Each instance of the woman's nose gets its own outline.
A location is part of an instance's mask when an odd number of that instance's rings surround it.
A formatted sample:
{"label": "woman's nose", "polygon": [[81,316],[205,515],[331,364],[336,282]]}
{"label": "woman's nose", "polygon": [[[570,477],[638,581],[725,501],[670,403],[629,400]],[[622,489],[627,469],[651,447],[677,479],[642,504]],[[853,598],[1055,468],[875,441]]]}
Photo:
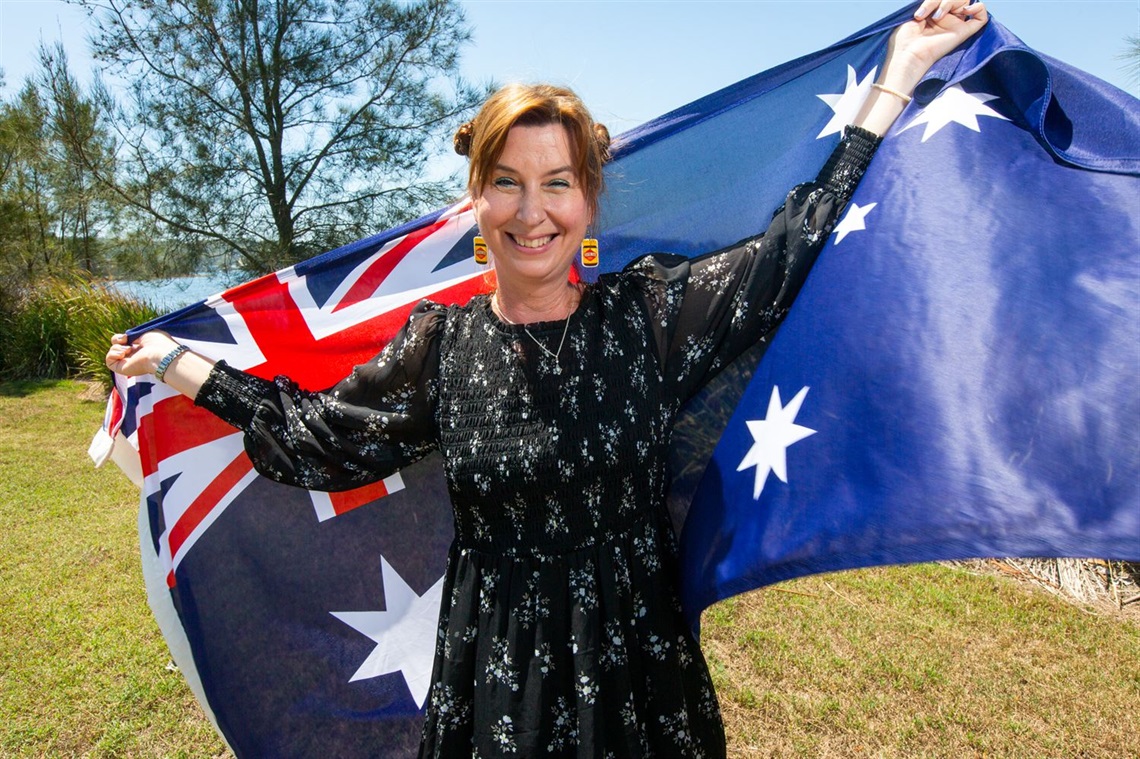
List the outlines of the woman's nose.
{"label": "woman's nose", "polygon": [[531,226],[536,225],[545,219],[546,213],[541,198],[538,194],[525,191],[520,199],[516,215],[519,220]]}

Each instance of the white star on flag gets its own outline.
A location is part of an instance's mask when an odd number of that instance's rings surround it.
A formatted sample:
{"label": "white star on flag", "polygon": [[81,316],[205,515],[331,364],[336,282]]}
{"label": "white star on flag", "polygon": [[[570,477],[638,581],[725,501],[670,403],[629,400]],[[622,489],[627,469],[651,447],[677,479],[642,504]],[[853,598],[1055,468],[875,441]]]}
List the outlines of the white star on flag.
{"label": "white star on flag", "polygon": [[417,706],[422,709],[429,691],[443,582],[442,576],[423,596],[417,595],[383,557],[381,557],[383,582],[386,610],[370,612],[329,612],[335,617],[375,641],[377,645],[351,678],[350,682],[376,677],[400,671]]}
{"label": "white star on flag", "polygon": [[862,206],[851,202],[843,218],[835,227],[833,231],[838,236],[834,244],[838,245],[849,233],[866,229],[865,219],[869,212],[876,207],[877,203],[872,203]]}
{"label": "white star on flag", "polygon": [[900,133],[921,124],[926,124],[926,128],[920,142],[924,142],[950,123],[958,123],[976,132],[981,132],[977,117],[981,116],[1009,120],[985,104],[999,96],[982,93],[968,93],[958,84],[954,84],[945,90],[922,110],[918,116],[899,131]]}
{"label": "white star on flag", "polygon": [[786,407],[782,406],[778,386],[774,386],[765,419],[745,422],[754,439],[754,443],[738,467],[737,472],[756,466],[754,493],[754,499],[759,499],[769,473],[773,473],[784,483],[788,482],[786,470],[786,451],[789,446],[817,432],[816,431],[793,423],[809,388],[803,387]]}
{"label": "white star on flag", "polygon": [[847,125],[853,122],[870,93],[877,71],[877,67],[872,68],[871,72],[861,82],[857,82],[857,76],[853,66],[847,65],[847,80],[843,94],[821,94],[816,96],[825,102],[834,112],[832,117],[819,134],[816,140],[831,134],[840,134]]}

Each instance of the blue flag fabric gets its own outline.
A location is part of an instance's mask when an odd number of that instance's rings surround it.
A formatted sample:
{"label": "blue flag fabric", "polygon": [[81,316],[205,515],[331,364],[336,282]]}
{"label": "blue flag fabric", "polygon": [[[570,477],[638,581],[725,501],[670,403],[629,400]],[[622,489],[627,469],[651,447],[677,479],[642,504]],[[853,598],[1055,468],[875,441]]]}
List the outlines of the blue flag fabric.
{"label": "blue flag fabric", "polygon": [[[888,138],[731,420],[745,372],[734,369],[696,400],[678,426],[672,509],[683,531],[684,599],[691,618],[723,596],[803,573],[874,563],[997,554],[1138,557],[1138,317],[1137,100],[1029,50],[993,23],[969,47],[944,61]],[[142,489],[140,540],[151,603],[174,656],[209,716],[238,756],[414,756],[429,681],[440,585],[452,523],[439,461],[432,457],[374,486],[343,494],[310,492],[273,483],[253,473],[238,433],[149,378],[120,381],[91,452],[135,470]],[[792,186],[815,175],[874,82],[890,30],[911,12],[906,8],[844,42],[729,87],[618,138],[599,229],[604,268],[614,270],[647,251],[701,254],[756,233]],[[461,204],[240,287],[136,329],[163,328],[198,351],[263,376],[287,373],[307,388],[326,387],[380,349],[420,297],[459,303],[486,285],[470,259],[473,220],[468,203]]]}
{"label": "blue flag fabric", "polygon": [[886,139],[780,332],[768,349],[700,481],[683,533],[684,603],[695,625],[700,609],[735,593],[800,575],[867,565],[990,556],[1140,558],[1140,138],[1140,102],[1098,80],[1032,51],[995,23],[970,47],[941,62]]}

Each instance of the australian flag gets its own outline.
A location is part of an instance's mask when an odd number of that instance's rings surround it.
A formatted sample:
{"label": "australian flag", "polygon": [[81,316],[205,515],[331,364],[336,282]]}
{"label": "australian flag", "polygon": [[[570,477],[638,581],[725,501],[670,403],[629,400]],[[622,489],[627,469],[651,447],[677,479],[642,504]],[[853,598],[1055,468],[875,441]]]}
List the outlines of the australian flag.
{"label": "australian flag", "polygon": [[[1140,102],[1117,89],[1029,49],[999,24],[991,24],[974,43],[939,63],[888,136],[825,248],[789,317],[767,351],[701,477],[683,535],[684,601],[693,619],[714,601],[768,583],[816,572],[879,564],[986,556],[1140,558],[1140,158]],[[850,71],[847,93],[873,75],[857,66]]]}
{"label": "australian flag", "polygon": [[[719,598],[797,575],[871,564],[987,555],[1140,557],[1140,101],[1030,49],[994,22],[931,73],[884,143],[780,332],[772,339],[742,396],[751,366],[725,372],[726,381],[696,399],[678,428],[673,506],[682,541],[684,601],[693,619]],[[252,472],[238,433],[156,382],[119,383],[91,452],[133,471],[142,489],[140,537],[150,600],[173,654],[208,714],[238,756],[414,756],[430,677],[440,586],[452,526],[441,467],[431,458],[371,487],[340,494],[310,492],[273,483]],[[615,269],[649,251],[700,254],[756,233],[792,186],[815,175],[876,79],[890,30],[910,14],[910,7],[829,48],[719,91],[618,138],[601,217],[602,268]],[[473,221],[468,203],[459,205],[239,287],[137,329],[162,328],[202,353],[263,376],[286,373],[313,390],[327,386],[378,351],[421,297],[460,303],[487,286],[470,257]]]}

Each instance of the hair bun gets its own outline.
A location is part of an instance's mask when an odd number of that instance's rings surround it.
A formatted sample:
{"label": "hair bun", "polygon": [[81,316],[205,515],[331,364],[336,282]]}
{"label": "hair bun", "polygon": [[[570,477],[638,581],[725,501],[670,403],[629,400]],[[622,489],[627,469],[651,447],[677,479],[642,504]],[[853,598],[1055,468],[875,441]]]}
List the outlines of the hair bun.
{"label": "hair bun", "polygon": [[460,155],[466,157],[470,155],[474,131],[473,122],[469,121],[460,126],[455,133],[453,140],[453,144],[455,152]]}
{"label": "hair bun", "polygon": [[594,122],[593,129],[596,141],[601,153],[603,163],[609,162],[612,157],[610,149],[611,139],[608,128],[602,123]]}

